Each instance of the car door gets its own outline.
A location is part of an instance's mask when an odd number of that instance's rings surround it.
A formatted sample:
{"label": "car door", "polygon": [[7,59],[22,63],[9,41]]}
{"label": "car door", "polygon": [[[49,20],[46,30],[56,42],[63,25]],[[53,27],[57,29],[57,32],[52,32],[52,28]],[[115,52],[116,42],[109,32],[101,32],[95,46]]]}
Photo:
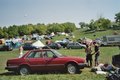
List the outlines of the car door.
{"label": "car door", "polygon": [[79,43],[75,43],[76,47],[76,49],[80,49],[81,47]]}
{"label": "car door", "polygon": [[44,57],[43,59],[42,51],[32,51],[28,56],[26,60],[30,66],[33,71],[42,71],[46,70],[45,61]]}
{"label": "car door", "polygon": [[73,49],[76,49],[76,43],[73,43]]}
{"label": "car door", "polygon": [[63,62],[61,58],[56,56],[55,58],[55,54],[51,51],[49,50],[45,52],[44,55],[45,62],[46,70],[48,71],[61,70],[65,67],[64,66]]}
{"label": "car door", "polygon": [[71,43],[70,46],[71,49],[74,49],[74,43]]}

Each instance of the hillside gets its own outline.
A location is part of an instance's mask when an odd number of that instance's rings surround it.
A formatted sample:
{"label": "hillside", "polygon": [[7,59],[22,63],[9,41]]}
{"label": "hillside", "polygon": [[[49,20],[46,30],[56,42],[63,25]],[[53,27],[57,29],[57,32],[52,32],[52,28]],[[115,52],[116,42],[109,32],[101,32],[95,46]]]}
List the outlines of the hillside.
{"label": "hillside", "polygon": [[[85,37],[89,38],[95,40],[93,39],[100,38],[103,36],[107,35],[111,35],[115,33],[116,32],[120,34],[120,30],[109,30],[103,31],[89,32],[85,31],[85,29],[79,29],[73,32],[73,33],[75,37],[76,38],[73,38],[69,36],[56,36],[52,39],[53,41],[58,40],[60,40],[67,37],[71,39],[72,40],[76,41],[78,39]],[[97,36],[94,36],[95,35]]]}

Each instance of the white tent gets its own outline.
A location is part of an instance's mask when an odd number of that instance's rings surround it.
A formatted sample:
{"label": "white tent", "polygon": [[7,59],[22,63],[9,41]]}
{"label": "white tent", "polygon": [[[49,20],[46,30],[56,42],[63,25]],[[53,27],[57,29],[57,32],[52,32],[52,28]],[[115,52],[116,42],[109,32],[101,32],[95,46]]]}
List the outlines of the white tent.
{"label": "white tent", "polygon": [[91,44],[93,40],[85,37],[83,38],[82,39],[82,43]]}
{"label": "white tent", "polygon": [[38,41],[35,42],[31,45],[41,48],[39,47],[44,47],[45,46],[42,42],[38,40]]}

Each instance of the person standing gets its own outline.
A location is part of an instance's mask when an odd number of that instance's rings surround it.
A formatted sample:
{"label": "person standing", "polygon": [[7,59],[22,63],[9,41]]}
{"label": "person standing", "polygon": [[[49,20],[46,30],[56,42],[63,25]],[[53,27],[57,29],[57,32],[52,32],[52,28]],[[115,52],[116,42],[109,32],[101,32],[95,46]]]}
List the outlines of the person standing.
{"label": "person standing", "polygon": [[98,66],[99,62],[98,64],[98,60],[100,55],[99,45],[95,42],[93,42],[94,48],[95,60],[95,66]]}
{"label": "person standing", "polygon": [[87,44],[86,45],[85,51],[86,55],[86,61],[88,65],[88,66],[92,67],[92,53],[91,55],[92,51],[91,46]]}
{"label": "person standing", "polygon": [[21,45],[19,49],[19,55],[20,53],[19,57],[20,59],[23,55],[23,47]]}

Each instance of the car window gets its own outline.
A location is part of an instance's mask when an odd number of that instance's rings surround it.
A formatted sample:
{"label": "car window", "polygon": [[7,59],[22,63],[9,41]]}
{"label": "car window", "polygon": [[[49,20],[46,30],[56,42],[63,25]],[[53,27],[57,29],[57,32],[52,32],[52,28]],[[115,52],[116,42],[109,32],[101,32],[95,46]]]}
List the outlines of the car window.
{"label": "car window", "polygon": [[80,46],[78,45],[80,44],[76,43],[77,46]]}
{"label": "car window", "polygon": [[42,58],[43,57],[42,53],[38,51],[39,52],[33,52],[35,51],[31,52],[28,56],[28,58]]}
{"label": "car window", "polygon": [[35,56],[33,57],[36,58],[42,58],[42,53],[40,52],[36,52]]}
{"label": "car window", "polygon": [[64,56],[58,52],[59,51],[53,50],[52,49],[53,54],[58,57]]}
{"label": "car window", "polygon": [[42,53],[45,58],[52,58],[54,54],[53,53],[52,51],[46,51],[42,52]]}
{"label": "car window", "polygon": [[73,43],[68,44],[71,45],[73,45]]}
{"label": "car window", "polygon": [[72,43],[72,45],[75,45],[75,43]]}
{"label": "car window", "polygon": [[54,54],[52,53],[54,52],[48,51],[47,52],[48,58],[52,58]]}
{"label": "car window", "polygon": [[34,58],[35,54],[34,52],[30,52],[30,53],[27,58]]}

